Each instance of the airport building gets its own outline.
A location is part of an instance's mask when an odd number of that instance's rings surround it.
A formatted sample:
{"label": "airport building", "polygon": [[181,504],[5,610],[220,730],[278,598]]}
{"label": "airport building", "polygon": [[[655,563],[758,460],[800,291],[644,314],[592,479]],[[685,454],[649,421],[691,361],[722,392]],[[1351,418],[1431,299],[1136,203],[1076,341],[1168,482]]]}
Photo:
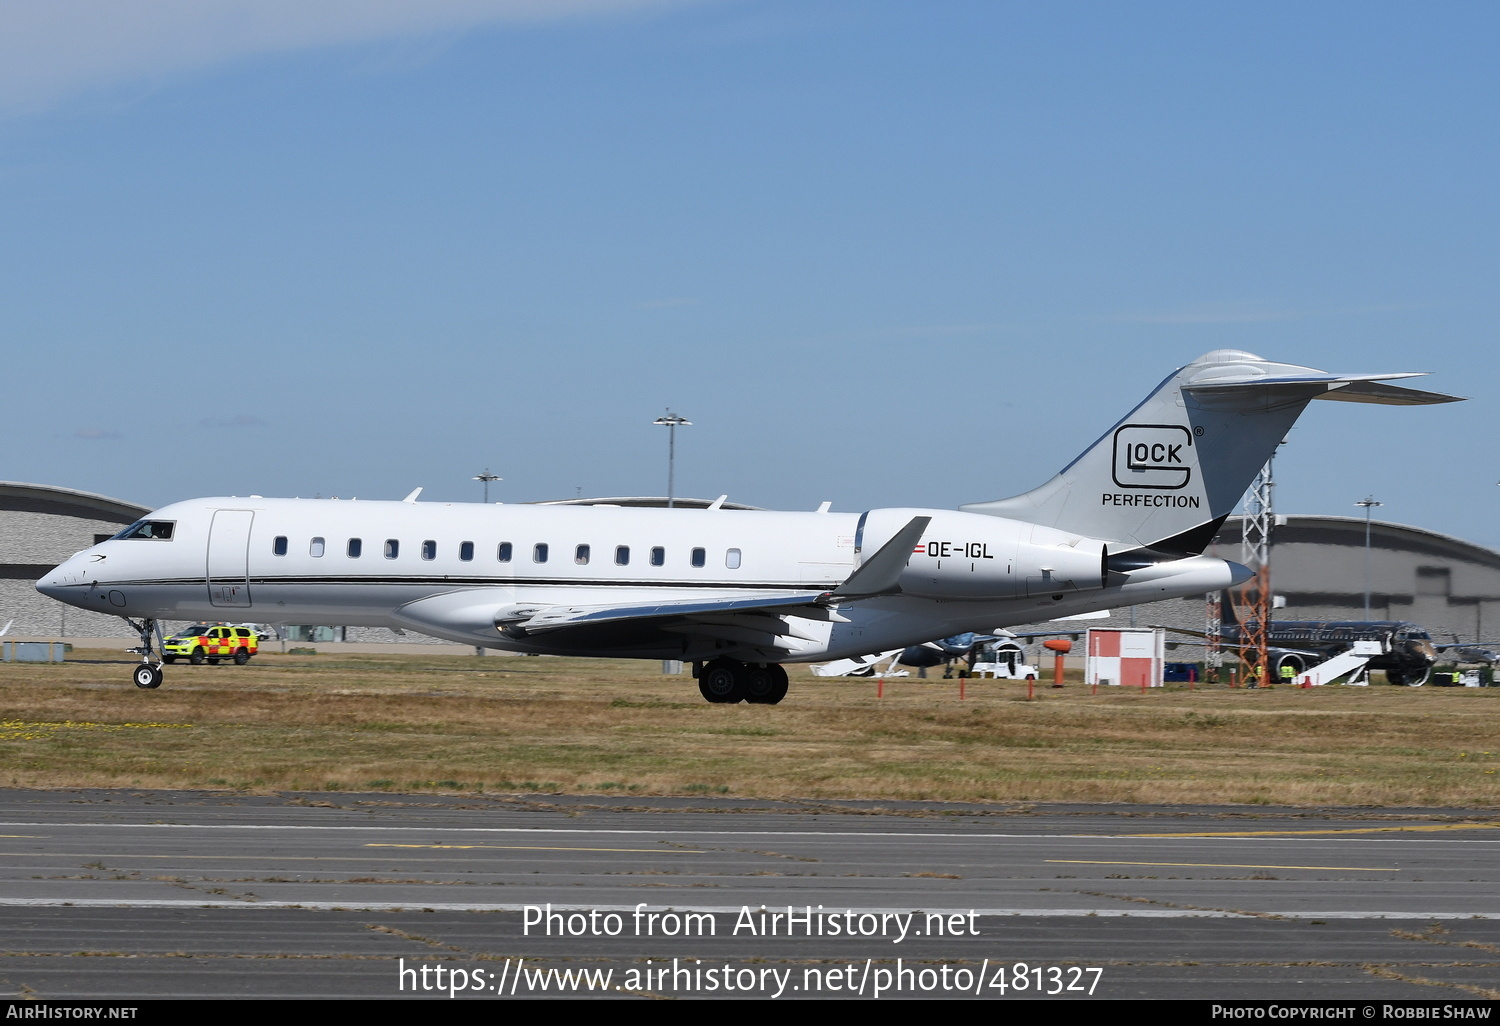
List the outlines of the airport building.
{"label": "airport building", "polygon": [[[1366,549],[1366,520],[1356,517],[1295,515],[1280,517],[1271,534],[1271,589],[1279,607],[1272,612],[1275,620],[1366,620],[1366,590],[1369,594],[1369,619],[1407,621],[1426,626],[1435,642],[1500,640],[1500,552],[1461,539],[1412,526],[1371,521]],[[1091,626],[1168,626],[1203,631],[1206,605],[1202,599],[1179,599],[1119,610],[1106,619],[1075,621],[1081,631]],[[1218,533],[1206,553],[1225,559],[1243,561],[1241,519],[1232,516]],[[1056,629],[1056,623],[1028,625],[1027,630]],[[1197,654],[1182,650],[1181,661],[1197,661]]]}
{"label": "airport building", "polygon": [[[1500,552],[1422,528],[1375,521],[1370,524],[1368,558],[1363,517],[1285,516],[1272,533],[1272,589],[1285,603],[1275,614],[1277,619],[1363,620],[1367,586],[1371,619],[1412,621],[1428,628],[1436,642],[1500,639]],[[56,639],[133,638],[121,619],[73,608],[39,595],[32,586],[44,573],[74,553],[112,535],[150,511],[146,507],[92,493],[46,485],[0,482],[0,625],[13,620],[10,636]],[[1075,621],[1080,632],[1090,626],[1164,625],[1201,630],[1204,622],[1204,601],[1186,598],[1119,610],[1107,619]],[[352,628],[330,632],[326,627],[304,640],[392,641],[432,639],[398,636],[384,629]],[[1239,561],[1242,529],[1237,518],[1231,518],[1217,535],[1208,553]],[[570,504],[666,505],[662,498],[619,497],[606,499],[565,500]],[[678,498],[678,506],[703,508],[707,500]],[[1026,629],[1055,629],[1058,624],[1035,624]],[[722,508],[754,509],[727,501]],[[1194,652],[1182,651],[1184,662],[1196,658]]]}
{"label": "airport building", "polygon": [[9,636],[28,636],[55,639],[131,636],[121,619],[83,610],[43,597],[33,586],[42,575],[78,551],[110,537],[149,512],[146,507],[96,494],[53,486],[0,481],[0,626],[14,620]]}

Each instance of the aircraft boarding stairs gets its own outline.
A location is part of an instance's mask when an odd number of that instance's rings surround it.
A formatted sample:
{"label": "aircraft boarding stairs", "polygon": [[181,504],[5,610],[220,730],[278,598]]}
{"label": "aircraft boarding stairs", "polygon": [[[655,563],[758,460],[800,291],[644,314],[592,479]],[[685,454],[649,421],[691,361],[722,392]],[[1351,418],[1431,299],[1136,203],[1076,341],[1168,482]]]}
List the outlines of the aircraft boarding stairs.
{"label": "aircraft boarding stairs", "polygon": [[1358,640],[1347,650],[1296,675],[1294,679],[1295,684],[1302,687],[1321,686],[1332,682],[1342,676],[1350,676],[1345,685],[1368,686],[1368,672],[1365,668],[1371,659],[1385,653],[1385,647],[1380,641]]}

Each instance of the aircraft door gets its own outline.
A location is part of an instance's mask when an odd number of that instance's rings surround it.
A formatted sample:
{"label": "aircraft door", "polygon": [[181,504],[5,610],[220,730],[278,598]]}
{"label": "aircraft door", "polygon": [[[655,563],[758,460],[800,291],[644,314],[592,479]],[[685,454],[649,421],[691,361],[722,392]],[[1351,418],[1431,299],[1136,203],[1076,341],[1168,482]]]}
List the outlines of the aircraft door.
{"label": "aircraft door", "polygon": [[224,607],[248,607],[252,605],[248,579],[248,551],[254,512],[246,510],[218,510],[214,515],[210,530],[207,551],[206,575],[210,605]]}

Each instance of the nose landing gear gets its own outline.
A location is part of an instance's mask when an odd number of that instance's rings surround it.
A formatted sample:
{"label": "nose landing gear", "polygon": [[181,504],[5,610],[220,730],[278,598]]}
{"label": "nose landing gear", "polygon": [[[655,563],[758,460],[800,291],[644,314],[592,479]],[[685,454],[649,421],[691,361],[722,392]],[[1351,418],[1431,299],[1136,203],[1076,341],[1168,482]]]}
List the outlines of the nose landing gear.
{"label": "nose landing gear", "polygon": [[141,646],[130,650],[140,654],[142,658],[141,664],[135,668],[132,674],[133,683],[140,689],[154,689],[160,686],[163,679],[162,660],[157,653],[162,641],[162,636],[158,622],[152,617],[139,622],[126,617],[126,621],[141,637]]}

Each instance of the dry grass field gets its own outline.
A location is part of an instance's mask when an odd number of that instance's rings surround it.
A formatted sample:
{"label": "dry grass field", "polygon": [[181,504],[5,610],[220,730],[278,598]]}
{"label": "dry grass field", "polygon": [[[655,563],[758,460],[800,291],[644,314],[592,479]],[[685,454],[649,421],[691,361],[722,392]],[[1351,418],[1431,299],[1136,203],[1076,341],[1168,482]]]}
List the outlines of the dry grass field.
{"label": "dry grass field", "polygon": [[823,680],[792,666],[792,692],[780,706],[713,706],[702,701],[690,676],[662,676],[659,663],[489,656],[260,655],[247,667],[174,665],[158,691],[139,691],[128,682],[129,657],[104,660],[81,653],[66,665],[0,664],[0,784],[24,787],[121,786],[188,788],[725,795],[744,797],[1479,807],[1500,806],[1500,689],[1325,688],[1108,690],[1095,696],[1078,683],[1057,691],[1041,685],[1030,702],[1023,683],[970,681],[961,701],[956,680],[892,679],[878,699],[874,680]]}

